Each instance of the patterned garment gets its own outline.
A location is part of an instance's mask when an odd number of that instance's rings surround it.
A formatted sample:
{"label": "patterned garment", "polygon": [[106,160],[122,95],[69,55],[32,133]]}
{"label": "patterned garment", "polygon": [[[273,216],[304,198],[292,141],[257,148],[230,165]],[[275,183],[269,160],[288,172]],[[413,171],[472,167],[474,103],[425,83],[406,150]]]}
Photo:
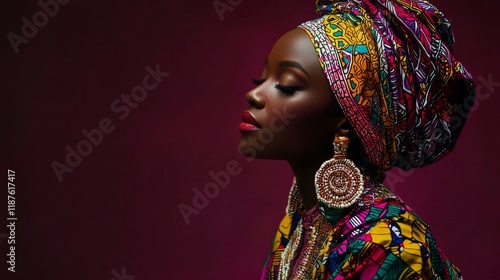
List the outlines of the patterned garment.
{"label": "patterned garment", "polygon": [[449,22],[440,11],[426,1],[416,0],[369,0],[323,1],[316,0],[317,10],[323,17],[299,25],[309,34],[317,53],[321,65],[330,83],[331,88],[349,121],[360,138],[367,156],[366,166],[385,171],[396,165],[406,170],[435,162],[448,153],[455,145],[475,96],[475,87],[470,75],[452,53],[454,39]]}
{"label": "patterned garment", "polygon": [[282,221],[272,243],[272,248],[265,265],[261,279],[402,279],[463,279],[458,269],[441,252],[429,230],[429,226],[419,217],[399,198],[382,185],[368,181],[365,185],[365,190],[357,205],[345,210],[318,208],[313,209],[307,213],[288,213]]}

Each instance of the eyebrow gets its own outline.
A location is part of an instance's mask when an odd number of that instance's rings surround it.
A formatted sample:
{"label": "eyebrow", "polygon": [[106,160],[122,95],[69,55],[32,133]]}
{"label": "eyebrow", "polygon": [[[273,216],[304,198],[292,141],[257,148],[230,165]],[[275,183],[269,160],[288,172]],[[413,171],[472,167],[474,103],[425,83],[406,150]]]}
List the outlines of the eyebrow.
{"label": "eyebrow", "polygon": [[280,61],[279,64],[280,67],[292,67],[300,70],[304,73],[309,77],[311,77],[310,76],[300,63],[299,63],[295,61]]}

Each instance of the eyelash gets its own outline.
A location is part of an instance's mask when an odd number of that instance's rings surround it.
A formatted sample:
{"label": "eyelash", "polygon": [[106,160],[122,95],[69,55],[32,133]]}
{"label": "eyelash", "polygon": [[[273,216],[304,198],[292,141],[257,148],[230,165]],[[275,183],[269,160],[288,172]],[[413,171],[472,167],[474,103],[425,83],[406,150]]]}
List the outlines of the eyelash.
{"label": "eyelash", "polygon": [[[281,85],[277,83],[276,85],[275,83],[275,88],[286,94],[292,94],[296,92],[299,88],[300,87],[285,86]],[[253,83],[256,85],[261,85],[263,82],[264,84],[265,79],[253,79]]]}
{"label": "eyelash", "polygon": [[298,87],[284,86],[276,83],[275,88],[286,94],[292,94],[296,92],[299,88]]}
{"label": "eyelash", "polygon": [[252,79],[254,84],[257,85],[262,85],[260,84],[264,83],[265,79]]}

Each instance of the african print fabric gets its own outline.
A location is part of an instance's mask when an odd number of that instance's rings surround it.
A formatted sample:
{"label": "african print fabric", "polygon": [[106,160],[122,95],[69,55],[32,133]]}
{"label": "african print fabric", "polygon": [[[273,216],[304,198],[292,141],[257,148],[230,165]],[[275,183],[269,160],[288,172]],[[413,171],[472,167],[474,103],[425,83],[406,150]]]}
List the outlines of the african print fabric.
{"label": "african print fabric", "polygon": [[449,21],[436,8],[425,1],[415,0],[369,0],[323,1],[317,0],[317,11],[324,16],[300,25],[309,35],[317,53],[319,61],[330,83],[331,88],[350,123],[361,140],[367,156],[366,166],[386,170],[394,166],[409,169],[429,164],[440,159],[454,147],[475,97],[475,87],[470,75],[452,53],[454,40]]}
{"label": "african print fabric", "polygon": [[[355,206],[345,210],[314,208],[306,213],[298,211],[283,218],[272,244],[271,251],[266,261],[261,279],[380,279],[463,279],[458,269],[441,252],[426,223],[418,216],[403,201],[384,186],[367,180],[363,195]],[[309,250],[304,248],[313,240]]]}

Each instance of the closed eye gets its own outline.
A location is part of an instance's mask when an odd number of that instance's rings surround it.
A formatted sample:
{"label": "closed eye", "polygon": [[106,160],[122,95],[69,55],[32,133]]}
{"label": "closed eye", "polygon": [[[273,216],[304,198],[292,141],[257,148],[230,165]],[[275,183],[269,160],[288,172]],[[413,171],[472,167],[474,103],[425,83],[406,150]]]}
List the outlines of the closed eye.
{"label": "closed eye", "polygon": [[294,93],[301,88],[297,87],[287,86],[284,86],[276,83],[275,88],[286,94],[288,94],[290,95]]}

